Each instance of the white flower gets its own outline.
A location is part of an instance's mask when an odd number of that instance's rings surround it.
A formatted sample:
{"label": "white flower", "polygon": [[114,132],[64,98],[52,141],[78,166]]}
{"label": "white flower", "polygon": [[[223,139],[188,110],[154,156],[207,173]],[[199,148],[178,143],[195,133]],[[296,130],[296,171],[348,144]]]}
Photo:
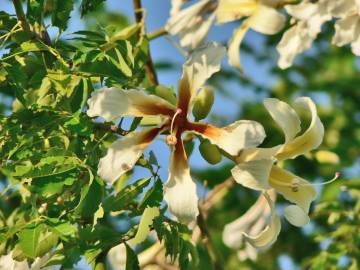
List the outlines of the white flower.
{"label": "white flower", "polygon": [[8,255],[4,255],[0,257],[0,270],[50,270],[55,269],[51,266],[49,267],[44,267],[51,255],[50,253],[45,254],[43,257],[37,257],[31,265],[30,267],[27,261],[28,260],[18,261],[14,259],[13,258],[12,250]]}
{"label": "white flower", "polygon": [[316,3],[312,3],[308,1],[304,1],[297,5],[291,5],[285,6],[286,11],[292,16],[296,23],[286,31],[283,36],[277,47],[278,52],[280,56],[278,63],[279,67],[283,69],[287,68],[291,66],[297,54],[299,54],[311,47],[312,43],[321,31],[321,26],[327,21],[331,20],[332,18],[330,11],[336,1],[328,0],[320,0]]}
{"label": "white flower", "polygon": [[[274,205],[274,201],[276,198],[276,193],[272,190],[264,193],[246,213],[239,218],[225,226],[223,233],[223,242],[229,247],[238,250],[238,256],[240,260],[250,259],[253,260],[257,259],[258,249],[263,250],[267,248],[275,242],[280,232],[281,226],[280,220],[275,211]],[[267,221],[270,217],[270,222]]]}
{"label": "white flower", "polygon": [[164,188],[164,198],[169,207],[169,211],[182,222],[187,223],[195,219],[198,214],[198,200],[195,184],[192,180],[184,147],[181,136],[185,132],[192,132],[198,134],[232,155],[237,155],[242,149],[255,147],[263,141],[265,134],[261,125],[252,121],[238,121],[224,128],[219,128],[208,124],[189,121],[188,116],[193,99],[197,91],[213,73],[219,71],[221,60],[225,54],[225,48],[215,43],[211,43],[206,46],[199,48],[193,52],[183,66],[183,76],[179,82],[178,97],[178,103],[176,107],[159,97],[136,90],[108,89],[97,90],[88,101],[89,107],[88,116],[102,116],[108,121],[124,115],[137,116],[162,115],[165,120],[159,127],[148,128],[138,132],[134,132],[118,140],[109,148],[106,156],[101,159],[98,168],[98,174],[106,181],[112,183],[118,179],[121,175],[132,168],[147,146],[154,140],[156,136],[165,131],[171,133],[166,138],[167,143],[172,147],[169,169],[169,176]]}
{"label": "white flower", "polygon": [[356,55],[360,56],[360,2],[359,0],[338,0],[335,7],[332,10],[332,14],[336,17],[340,19],[335,22],[335,28],[336,32],[332,40],[332,43],[338,46],[343,46],[351,43],[352,52]]}
{"label": "white flower", "polygon": [[324,134],[324,128],[317,114],[317,110],[315,105],[311,99],[307,97],[300,97],[295,102],[310,111],[311,115],[311,123],[307,130],[301,135],[297,136],[300,131],[300,120],[296,112],[286,103],[274,98],[266,99],[264,103],[266,108],[276,123],[283,131],[285,135],[285,143],[271,148],[263,148],[245,149],[238,158],[239,164],[232,169],[232,175],[236,181],[246,187],[261,191],[273,188],[282,195],[286,199],[294,204],[285,209],[284,214],[288,221],[295,226],[303,226],[309,222],[309,218],[307,214],[311,203],[316,198],[316,192],[312,184],[305,180],[285,170],[274,164],[274,161],[282,161],[288,159],[293,159],[300,155],[305,154],[312,150],[317,148],[322,142]]}
{"label": "white flower", "polygon": [[187,1],[181,0],[172,0],[172,8],[170,12],[170,17],[165,26],[166,31],[173,35],[179,35],[180,43],[181,47],[186,47],[192,50],[196,48],[202,44],[206,39],[211,26],[216,15],[213,12],[216,6],[216,2],[213,0],[201,0],[197,3],[191,6],[181,10],[181,6]]}
{"label": "white flower", "polygon": [[219,0],[219,5],[216,11],[217,17],[217,22],[220,24],[240,19],[244,17],[247,17],[238,29],[234,31],[232,39],[229,42],[229,63],[233,66],[241,68],[239,47],[246,33],[250,29],[265,34],[270,35],[278,33],[283,27],[285,23],[285,16],[276,10],[277,1],[253,0]]}

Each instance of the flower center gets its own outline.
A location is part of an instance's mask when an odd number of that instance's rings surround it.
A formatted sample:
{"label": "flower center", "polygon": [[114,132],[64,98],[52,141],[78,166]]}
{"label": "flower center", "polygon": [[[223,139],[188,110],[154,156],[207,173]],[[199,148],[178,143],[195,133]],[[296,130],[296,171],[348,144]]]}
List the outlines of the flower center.
{"label": "flower center", "polygon": [[[170,132],[170,133],[166,138],[166,143],[169,145],[175,145],[177,142],[176,134],[177,130],[177,126],[176,128],[175,123],[176,118],[182,113],[182,109],[178,108],[171,121]],[[175,128],[174,127],[175,125]]]}

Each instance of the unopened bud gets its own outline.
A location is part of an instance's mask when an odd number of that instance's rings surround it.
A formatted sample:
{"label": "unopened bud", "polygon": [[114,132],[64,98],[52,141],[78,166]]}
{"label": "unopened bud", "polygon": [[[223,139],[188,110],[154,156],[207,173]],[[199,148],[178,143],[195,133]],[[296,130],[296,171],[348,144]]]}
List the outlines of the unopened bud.
{"label": "unopened bud", "polygon": [[175,95],[173,91],[165,86],[160,84],[161,85],[157,85],[155,89],[155,94],[160,97],[164,99],[174,105],[176,105],[177,100]]}
{"label": "unopened bud", "polygon": [[60,206],[61,205],[64,203],[64,198],[61,196],[57,197],[56,203],[57,202]]}
{"label": "unopened bud", "polygon": [[44,139],[44,147],[45,149],[49,149],[50,147],[50,143],[49,139],[45,138],[47,139]]}
{"label": "unopened bud", "polygon": [[43,203],[43,205],[42,203],[38,210],[39,215],[40,214],[44,214],[46,211],[48,207],[48,204],[47,203]]}
{"label": "unopened bud", "polygon": [[213,88],[209,87],[203,87],[195,98],[193,107],[192,112],[194,116],[196,121],[203,119],[208,115],[213,105],[214,101],[214,92]]}
{"label": "unopened bud", "polygon": [[202,156],[207,162],[211,164],[215,164],[219,163],[222,159],[222,156],[219,150],[216,145],[211,144],[209,140],[205,140],[200,143],[199,150]]}

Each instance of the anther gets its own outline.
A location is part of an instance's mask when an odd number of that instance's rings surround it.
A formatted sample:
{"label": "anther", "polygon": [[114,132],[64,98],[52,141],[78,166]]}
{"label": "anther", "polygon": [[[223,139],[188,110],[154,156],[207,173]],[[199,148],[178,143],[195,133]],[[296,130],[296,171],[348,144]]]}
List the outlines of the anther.
{"label": "anther", "polygon": [[166,143],[169,145],[175,145],[177,143],[177,139],[175,135],[171,134],[167,136],[166,137]]}
{"label": "anther", "polygon": [[291,184],[291,190],[294,192],[298,192],[299,190],[300,183],[299,179],[295,178]]}

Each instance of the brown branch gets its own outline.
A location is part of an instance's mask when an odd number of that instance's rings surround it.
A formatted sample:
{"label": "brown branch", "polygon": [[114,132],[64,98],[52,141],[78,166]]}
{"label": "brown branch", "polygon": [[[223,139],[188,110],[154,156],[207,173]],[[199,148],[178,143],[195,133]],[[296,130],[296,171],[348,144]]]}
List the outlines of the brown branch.
{"label": "brown branch", "polygon": [[[155,68],[154,67],[154,66],[151,55],[150,49],[149,47],[148,58],[144,67],[147,75],[151,84],[153,85],[157,85],[159,84]],[[137,23],[143,23],[145,24],[143,16],[142,6],[141,4],[141,0],[133,0],[134,11],[135,19]]]}

